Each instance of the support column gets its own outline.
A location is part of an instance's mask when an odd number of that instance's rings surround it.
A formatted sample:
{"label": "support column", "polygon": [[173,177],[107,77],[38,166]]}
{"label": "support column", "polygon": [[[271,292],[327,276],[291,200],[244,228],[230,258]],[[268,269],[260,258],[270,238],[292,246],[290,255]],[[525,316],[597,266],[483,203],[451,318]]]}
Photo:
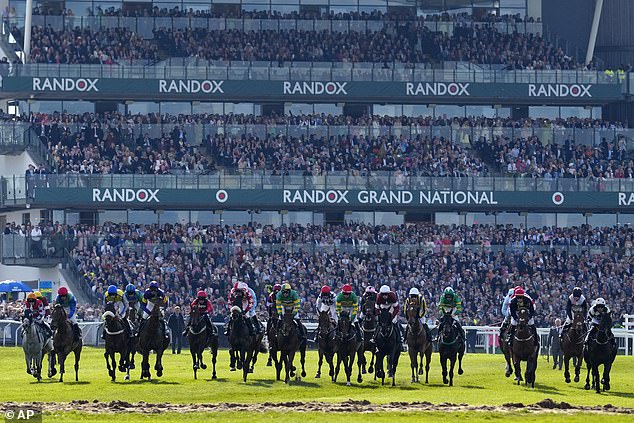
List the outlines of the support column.
{"label": "support column", "polygon": [[598,31],[599,24],[602,11],[603,4],[603,0],[595,0],[595,7],[590,35],[588,45],[585,61],[586,65],[591,62],[593,57],[594,53]]}
{"label": "support column", "polygon": [[31,42],[32,20],[33,4],[33,0],[26,0],[25,20],[24,39],[24,44],[23,48],[24,56],[23,61],[25,64],[29,62],[31,46],[30,47]]}

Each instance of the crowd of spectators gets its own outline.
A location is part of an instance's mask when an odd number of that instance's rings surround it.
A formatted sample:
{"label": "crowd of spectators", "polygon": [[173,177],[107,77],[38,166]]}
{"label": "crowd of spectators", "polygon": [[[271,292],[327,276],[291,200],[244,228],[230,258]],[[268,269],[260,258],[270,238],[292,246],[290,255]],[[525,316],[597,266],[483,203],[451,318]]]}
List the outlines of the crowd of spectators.
{"label": "crowd of spectators", "polygon": [[[307,30],[276,30],[244,31],[236,29],[212,30],[205,28],[155,29],[153,40],[146,40],[140,35],[126,28],[80,28],[55,30],[51,27],[34,26],[32,30],[32,61],[39,63],[80,64],[110,64],[128,60],[142,60],[152,63],[162,58],[160,50],[171,57],[195,57],[207,60],[274,61],[280,64],[297,61],[366,62],[381,63],[388,69],[394,62],[409,64],[443,61],[461,61],[476,64],[499,64],[511,69],[552,69],[556,70],[577,69],[577,63],[562,50],[543,39],[540,34],[502,33],[490,24],[457,26],[452,33],[432,31],[413,22],[391,28],[362,32],[351,31],[343,33]],[[14,26],[13,34],[19,42],[24,38],[21,30]]]}
{"label": "crowd of spectators", "polygon": [[577,145],[571,140],[566,140],[563,144],[555,143],[543,144],[537,136],[528,136],[524,138],[511,138],[499,136],[495,136],[490,141],[483,139],[475,143],[476,148],[483,157],[496,162],[502,171],[506,171],[508,174],[549,179],[564,178],[592,178],[596,180],[619,178],[634,179],[634,163],[631,152],[627,147],[626,137],[618,136],[616,140],[603,138],[598,146]]}
{"label": "crowd of spectators", "polygon": [[[121,285],[129,283],[145,286],[152,280],[158,280],[169,294],[173,304],[186,304],[201,286],[213,297],[218,322],[226,315],[226,296],[236,279],[247,281],[260,296],[260,304],[269,284],[289,282],[301,293],[303,318],[315,319],[314,304],[321,286],[327,284],[338,290],[345,283],[352,283],[358,293],[368,285],[390,284],[402,300],[411,286],[420,287],[431,307],[430,317],[436,317],[435,304],[445,286],[452,285],[463,298],[465,306],[463,321],[485,324],[499,324],[501,300],[509,287],[522,283],[537,300],[537,324],[544,325],[556,316],[563,316],[568,293],[577,285],[582,286],[589,298],[607,297],[617,319],[630,308],[634,278],[634,260],[631,254],[632,228],[594,228],[586,226],[575,228],[533,228],[528,230],[499,226],[436,226],[422,225],[395,227],[355,225],[303,226],[295,225],[277,228],[256,225],[200,227],[196,225],[166,225],[161,228],[113,225],[100,228],[76,228],[77,245],[72,255],[80,271],[96,293],[101,294],[109,283]],[[557,247],[571,244],[623,247],[627,254],[573,254]],[[372,245],[399,244],[403,242],[419,242],[418,248],[398,254],[374,249]],[[308,243],[301,252],[291,243]],[[538,245],[548,248],[538,249],[525,248]],[[500,251],[495,245],[510,247]],[[261,304],[260,313],[264,317],[264,308]]]}

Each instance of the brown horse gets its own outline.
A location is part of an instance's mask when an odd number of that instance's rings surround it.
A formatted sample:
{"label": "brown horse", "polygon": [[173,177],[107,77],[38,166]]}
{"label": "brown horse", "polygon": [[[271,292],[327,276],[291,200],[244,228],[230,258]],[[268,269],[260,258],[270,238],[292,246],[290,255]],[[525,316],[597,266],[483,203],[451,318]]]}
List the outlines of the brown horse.
{"label": "brown horse", "polygon": [[518,324],[512,342],[512,355],[515,374],[518,386],[523,379],[521,372],[521,361],[526,361],[527,365],[525,374],[526,384],[534,388],[535,378],[539,348],[539,340],[535,338],[533,330],[529,324],[529,313],[527,309],[521,309],[518,313]]}
{"label": "brown horse", "polygon": [[119,371],[126,373],[125,380],[130,380],[129,357],[129,348],[130,342],[126,333],[125,324],[117,315],[113,303],[109,302],[105,307],[105,312],[103,313],[105,346],[104,357],[106,361],[108,372],[113,382],[116,381],[116,353],[120,354],[119,367]]}
{"label": "brown horse", "polygon": [[[363,342],[359,352],[358,362],[361,366],[362,374],[366,373],[367,360],[365,356],[365,352],[371,352],[371,359],[368,367],[367,368],[367,372],[371,374],[374,372],[374,368],[376,347],[373,341],[378,324],[374,301],[368,301],[364,306],[364,315],[361,326],[363,337]],[[374,379],[376,380],[376,374]]]}
{"label": "brown horse", "polygon": [[61,304],[56,304],[51,315],[51,327],[55,332],[53,339],[54,351],[57,356],[60,369],[60,382],[63,382],[63,378],[65,371],[65,361],[67,356],[73,351],[75,360],[74,366],[75,372],[75,381],[78,381],[78,375],[79,365],[83,343],[81,339],[75,340],[73,325],[68,319],[67,314],[64,308]]}
{"label": "brown horse", "polygon": [[511,354],[511,350],[507,339],[509,331],[510,325],[509,323],[503,323],[500,329],[499,337],[498,342],[499,347],[503,354],[506,362],[505,376],[508,377],[513,373],[512,359]]}
{"label": "brown horse", "polygon": [[580,377],[580,372],[583,360],[583,349],[586,332],[583,315],[580,313],[576,313],[571,326],[562,337],[561,342],[561,348],[564,355],[565,373],[564,371],[565,382],[570,383],[569,363],[571,358],[573,359],[573,364],[575,368],[575,374],[574,381],[579,383]]}
{"label": "brown horse", "polygon": [[[420,383],[419,375],[426,374],[425,383],[428,383],[429,372],[432,353],[432,344],[430,339],[428,339],[426,331],[418,316],[419,312],[419,307],[409,307],[407,314],[408,323],[406,331],[407,335],[406,340],[408,347],[408,352],[410,357],[412,377],[411,383]],[[418,358],[420,355],[420,369],[418,363]],[[425,360],[425,368],[422,367]]]}
{"label": "brown horse", "polygon": [[194,307],[190,313],[190,328],[188,332],[188,341],[192,358],[193,364],[194,379],[197,379],[197,371],[199,368],[203,370],[207,368],[203,360],[203,353],[206,348],[210,347],[212,358],[212,379],[217,379],[216,370],[216,366],[218,350],[218,334],[215,330],[211,332],[197,307]]}
{"label": "brown horse", "polygon": [[169,339],[165,337],[164,326],[159,306],[155,304],[148,318],[141,327],[139,334],[139,352],[143,355],[142,366],[141,379],[147,378],[149,380],[151,379],[149,357],[151,351],[155,351],[156,355],[156,360],[154,368],[157,373],[157,377],[161,377],[163,373],[162,356],[169,343]]}
{"label": "brown horse", "polygon": [[140,325],[140,320],[138,312],[133,308],[129,308],[127,313],[127,317],[130,327],[132,336],[129,341],[129,369],[131,370],[135,369],[135,355],[138,350],[139,346],[138,330]]}
{"label": "brown horse", "polygon": [[[346,376],[346,385],[351,386],[350,378],[351,379],[355,357],[358,353],[361,347],[362,341],[357,336],[357,332],[353,324],[347,311],[342,311],[339,320],[336,332],[337,354],[337,362],[333,382],[336,382],[342,362]],[[358,384],[362,382],[361,369],[361,364],[358,363],[359,372],[357,380]]]}
{"label": "brown horse", "polygon": [[324,357],[326,358],[326,361],[329,366],[329,375],[334,382],[334,365],[333,361],[334,355],[337,349],[337,344],[335,336],[336,327],[333,323],[329,311],[319,311],[319,321],[317,331],[317,339],[319,360],[318,361],[318,369],[315,378],[321,378],[321,369]]}

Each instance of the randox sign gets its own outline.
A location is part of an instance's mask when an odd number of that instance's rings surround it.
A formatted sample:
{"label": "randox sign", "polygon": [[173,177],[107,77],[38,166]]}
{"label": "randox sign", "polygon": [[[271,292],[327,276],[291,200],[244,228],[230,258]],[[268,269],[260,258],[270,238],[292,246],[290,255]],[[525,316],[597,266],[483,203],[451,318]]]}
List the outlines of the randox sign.
{"label": "randox sign", "polygon": [[326,190],[314,189],[176,189],[90,188],[58,188],[36,187],[33,191],[33,197],[28,202],[34,206],[67,208],[69,204],[86,209],[111,209],[244,210],[249,209],[276,210],[353,211],[358,210],[381,211],[518,211],[565,212],[613,212],[634,213],[634,193],[628,192],[515,191],[475,190],[357,190],[335,189]]}
{"label": "randox sign", "polygon": [[410,82],[362,81],[296,81],[185,79],[137,79],[4,77],[1,90],[10,98],[65,99],[149,100],[154,101],[174,100],[187,101],[275,101],[284,102],[303,101],[316,102],[323,101],[397,103],[418,104],[422,101],[427,102],[451,104],[495,104],[505,103],[526,104],[603,104],[607,102],[623,100],[624,95],[619,84],[539,84],[440,82],[418,81]]}

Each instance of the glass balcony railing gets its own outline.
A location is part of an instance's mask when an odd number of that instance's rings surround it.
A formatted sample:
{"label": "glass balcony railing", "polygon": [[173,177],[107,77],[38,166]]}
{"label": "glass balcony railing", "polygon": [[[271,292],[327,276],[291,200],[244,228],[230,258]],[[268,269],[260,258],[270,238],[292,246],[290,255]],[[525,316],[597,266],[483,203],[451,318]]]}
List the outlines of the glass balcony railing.
{"label": "glass balcony railing", "polygon": [[0,72],[7,76],[38,77],[164,79],[261,80],[334,81],[435,82],[509,83],[621,84],[626,91],[626,80],[598,71],[547,71],[475,69],[425,69],[429,64],[416,65],[412,68],[402,63],[391,64],[389,68],[384,68],[382,63],[302,62],[286,63],[282,66],[275,62],[211,62],[193,59],[179,59],[156,65],[142,64],[91,65],[35,64],[7,66],[6,72]]}
{"label": "glass balcony railing", "polygon": [[[231,18],[183,17],[131,17],[87,16],[68,16],[34,15],[32,19],[32,25],[36,26],[49,27],[57,31],[79,28],[126,28],[139,34],[148,39],[154,38],[154,31],[159,29],[178,30],[189,28],[196,28],[213,30],[263,31],[294,30],[340,32],[355,32],[380,31],[386,28],[393,28],[404,25],[411,24],[421,28],[426,28],[433,32],[453,33],[455,27],[464,25],[453,22],[442,22],[411,20],[357,20],[305,19],[261,19]],[[475,22],[471,24],[480,27],[494,27],[498,32],[506,34],[520,33],[525,34],[532,34],[543,33],[543,23],[513,22]],[[24,28],[24,17],[11,18],[10,25],[20,28]]]}

